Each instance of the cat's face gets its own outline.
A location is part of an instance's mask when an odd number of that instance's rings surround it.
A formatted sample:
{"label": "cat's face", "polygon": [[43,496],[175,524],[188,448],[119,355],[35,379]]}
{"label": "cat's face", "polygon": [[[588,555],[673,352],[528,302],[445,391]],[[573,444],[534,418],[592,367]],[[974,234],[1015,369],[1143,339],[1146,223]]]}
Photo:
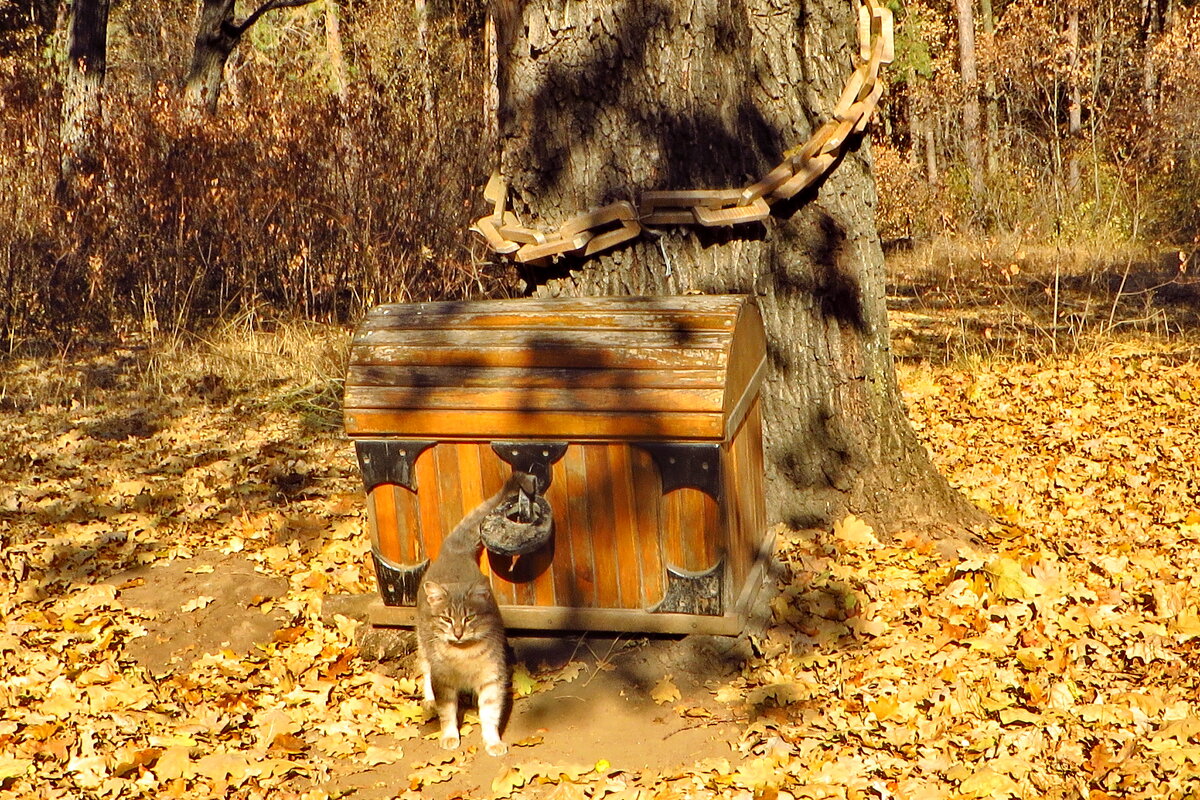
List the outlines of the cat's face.
{"label": "cat's face", "polygon": [[428,581],[423,586],[428,602],[432,628],[444,642],[454,645],[467,644],[480,638],[486,633],[491,617],[488,601],[489,591],[485,584],[475,584],[468,588],[450,587]]}

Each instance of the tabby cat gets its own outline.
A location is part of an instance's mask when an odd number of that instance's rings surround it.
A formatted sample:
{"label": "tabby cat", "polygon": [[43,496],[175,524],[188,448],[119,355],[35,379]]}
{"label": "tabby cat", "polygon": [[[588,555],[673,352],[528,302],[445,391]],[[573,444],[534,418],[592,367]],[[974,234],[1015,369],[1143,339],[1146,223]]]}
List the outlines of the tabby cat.
{"label": "tabby cat", "polygon": [[518,472],[511,476],[502,489],[470,512],[445,539],[439,553],[426,572],[417,601],[416,626],[419,658],[424,678],[424,700],[436,709],[441,729],[441,746],[447,750],[459,747],[458,702],[460,694],[470,692],[476,696],[486,751],[496,757],[508,752],[499,731],[509,697],[511,677],[507,655],[507,641],[497,603],[477,560],[481,548],[480,525],[489,512],[519,492],[534,493],[535,477]]}

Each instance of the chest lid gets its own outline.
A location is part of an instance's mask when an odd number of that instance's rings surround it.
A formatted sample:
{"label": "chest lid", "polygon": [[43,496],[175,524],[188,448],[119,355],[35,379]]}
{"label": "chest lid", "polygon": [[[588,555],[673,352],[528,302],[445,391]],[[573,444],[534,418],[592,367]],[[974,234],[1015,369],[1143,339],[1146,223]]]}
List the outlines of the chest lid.
{"label": "chest lid", "polygon": [[757,395],[765,370],[765,340],[760,313],[747,297],[735,295],[648,297],[541,298],[383,305],[371,310],[354,334],[345,389],[344,420],[347,433],[354,437],[390,436],[437,440],[725,440],[732,435]]}

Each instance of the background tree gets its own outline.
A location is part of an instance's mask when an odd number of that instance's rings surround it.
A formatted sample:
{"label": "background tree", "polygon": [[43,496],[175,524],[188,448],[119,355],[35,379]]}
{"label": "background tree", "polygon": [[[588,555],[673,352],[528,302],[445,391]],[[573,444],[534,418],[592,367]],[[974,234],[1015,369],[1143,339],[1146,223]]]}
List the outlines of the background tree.
{"label": "background tree", "polygon": [[[506,24],[500,72],[500,163],[516,207],[538,226],[553,228],[575,213],[653,189],[719,188],[740,185],[765,173],[827,117],[851,68],[854,7],[843,0],[810,0],[806,2],[612,3],[601,0],[525,2]],[[822,185],[780,206],[762,226],[716,231],[666,231],[594,259],[526,276],[536,294],[546,295],[741,293],[757,296],[767,328],[770,364],[764,398],[770,509],[792,525],[821,525],[848,508],[890,522],[924,516],[973,521],[977,517],[937,475],[910,429],[899,397],[888,340],[882,256],[873,221],[875,193],[868,150],[864,146],[847,156]]]}
{"label": "background tree", "polygon": [[243,20],[235,20],[235,0],[202,0],[199,14],[191,64],[185,83],[185,97],[189,106],[195,109],[202,109],[210,115],[216,113],[224,78],[225,65],[246,32],[268,12],[275,9],[297,7],[310,4],[315,0],[267,0]]}
{"label": "background tree", "polygon": [[95,153],[96,139],[102,123],[102,94],[107,66],[108,25],[110,0],[75,0],[71,6],[68,28],[67,55],[63,87],[60,135],[61,145],[61,175],[60,194],[73,194],[81,172],[95,170]]}
{"label": "background tree", "polygon": [[975,42],[975,20],[973,0],[955,0],[955,14],[957,22],[959,49],[959,68],[962,86],[962,148],[971,193],[975,198],[983,195],[983,167],[978,76]]}

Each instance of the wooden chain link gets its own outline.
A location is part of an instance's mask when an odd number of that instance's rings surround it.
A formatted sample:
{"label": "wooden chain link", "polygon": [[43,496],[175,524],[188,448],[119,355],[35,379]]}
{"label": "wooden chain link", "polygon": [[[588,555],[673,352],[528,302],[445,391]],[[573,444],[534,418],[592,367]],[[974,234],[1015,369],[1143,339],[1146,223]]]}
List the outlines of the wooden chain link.
{"label": "wooden chain link", "polygon": [[642,192],[637,206],[625,200],[576,215],[552,232],[523,226],[516,214],[507,208],[507,184],[498,173],[493,174],[484,191],[485,200],[494,206],[492,213],[477,220],[470,229],[482,236],[494,253],[510,255],[518,262],[540,265],[568,254],[588,257],[639,236],[645,226],[727,226],[763,220],[770,215],[770,203],[789,199],[829,171],[852,134],[864,131],[884,89],[878,71],[894,59],[893,13],[878,0],[866,0],[858,9],[858,65],[848,79],[830,118],[807,142],[758,181],[740,188],[709,190],[656,190]]}

